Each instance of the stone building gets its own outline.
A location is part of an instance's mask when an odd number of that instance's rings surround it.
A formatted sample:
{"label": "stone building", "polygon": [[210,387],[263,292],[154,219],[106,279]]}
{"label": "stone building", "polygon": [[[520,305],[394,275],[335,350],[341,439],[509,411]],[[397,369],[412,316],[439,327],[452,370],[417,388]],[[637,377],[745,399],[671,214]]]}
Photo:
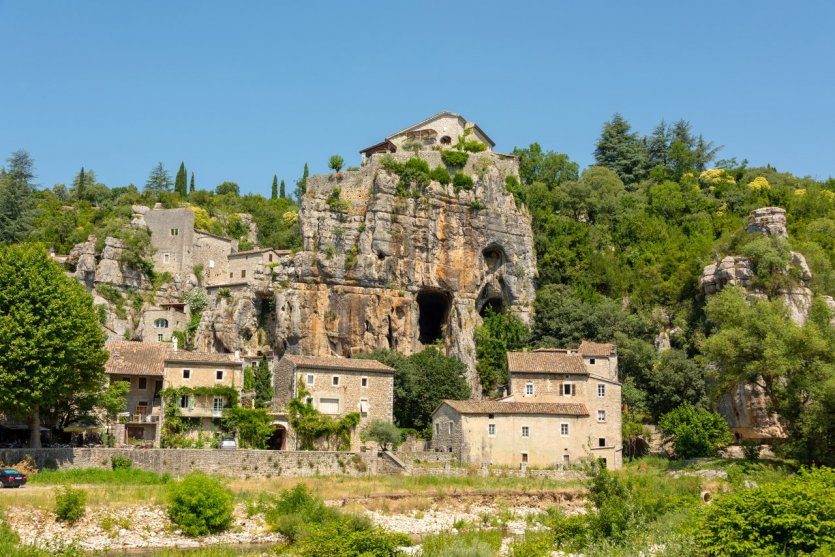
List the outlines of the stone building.
{"label": "stone building", "polygon": [[488,151],[496,145],[477,124],[468,121],[460,115],[446,111],[437,114],[386,137],[384,140],[360,151],[363,163],[373,154],[390,153],[395,153],[403,148],[404,143],[410,142],[414,145],[419,144],[421,149],[441,148],[450,147],[458,143],[459,138],[467,134],[468,140],[475,140],[483,143]]}
{"label": "stone building", "polygon": [[153,306],[145,307],[142,313],[141,331],[143,340],[147,342],[171,342],[174,331],[185,330],[190,318],[187,304],[180,302],[163,303]]}
{"label": "stone building", "polygon": [[621,389],[617,373],[617,354],[614,345],[583,341],[578,349],[542,349],[529,352],[513,352],[507,354],[510,377],[510,395],[496,401],[444,401],[433,413],[433,449],[455,453],[462,463],[474,464],[550,466],[557,467],[576,464],[583,459],[592,458],[605,462],[610,469],[622,466]]}
{"label": "stone building", "polygon": [[359,431],[371,420],[393,421],[393,381],[394,369],[374,360],[325,357],[300,356],[286,354],[277,364],[274,372],[275,392],[273,407],[278,417],[277,422],[288,431],[289,448],[294,448],[296,440],[286,418],[288,403],[299,394],[300,385],[308,392],[307,401],[321,413],[336,418],[342,417],[351,412],[359,412],[360,423],[351,439],[352,451],[359,446]]}
{"label": "stone building", "polygon": [[104,368],[110,382],[125,381],[131,386],[127,396],[126,412],[120,416],[119,423],[114,433],[117,443],[145,442],[158,444],[162,414],[159,393],[163,387],[165,359],[171,351],[171,345],[166,343],[145,343],[120,340],[111,340],[104,346],[110,354]]}

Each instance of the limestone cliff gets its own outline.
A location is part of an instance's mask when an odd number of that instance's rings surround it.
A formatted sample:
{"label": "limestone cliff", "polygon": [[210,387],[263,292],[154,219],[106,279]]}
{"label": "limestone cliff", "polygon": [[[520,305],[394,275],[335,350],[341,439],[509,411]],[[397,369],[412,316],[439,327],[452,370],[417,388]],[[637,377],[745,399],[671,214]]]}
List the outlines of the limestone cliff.
{"label": "limestone cliff", "polygon": [[[310,177],[300,206],[299,221],[303,243],[302,251],[284,256],[273,265],[261,264],[246,285],[230,288],[232,297],[218,301],[205,316],[198,337],[198,346],[246,349],[254,329],[264,331],[276,353],[348,356],[377,349],[392,349],[408,355],[436,342],[467,364],[473,392],[478,394],[474,332],[486,307],[510,312],[528,323],[532,310],[536,264],[530,217],[525,207],[518,207],[504,186],[507,175],[518,176],[517,159],[493,153],[472,154],[463,171],[475,180],[472,190],[455,191],[434,181],[416,196],[398,194],[399,177],[383,168],[378,155],[374,155],[360,170]],[[439,152],[423,150],[420,155],[433,168],[442,164]],[[275,292],[274,309],[269,328],[264,326],[263,309]],[[396,158],[406,160],[410,155],[397,153]]]}

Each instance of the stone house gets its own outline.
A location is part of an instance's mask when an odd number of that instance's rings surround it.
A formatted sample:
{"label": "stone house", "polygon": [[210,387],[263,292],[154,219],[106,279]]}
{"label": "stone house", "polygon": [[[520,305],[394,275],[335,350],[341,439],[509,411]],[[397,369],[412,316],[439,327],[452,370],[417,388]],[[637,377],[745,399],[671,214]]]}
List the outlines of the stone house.
{"label": "stone house", "polygon": [[486,145],[488,152],[496,145],[477,124],[468,121],[460,115],[445,111],[437,114],[397,132],[387,137],[382,141],[360,151],[363,163],[373,154],[382,153],[397,153],[407,141],[420,143],[423,149],[441,148],[450,147],[457,144],[459,136],[463,136],[465,131],[469,130],[470,139],[479,141]]}
{"label": "stone house", "polygon": [[288,431],[289,447],[295,447],[296,440],[287,420],[287,409],[289,401],[298,395],[301,384],[308,393],[307,401],[323,414],[336,418],[340,418],[351,412],[360,412],[360,423],[351,438],[351,449],[356,450],[360,443],[359,432],[370,420],[393,421],[393,383],[394,369],[374,360],[330,357],[314,357],[285,354],[276,365],[274,373],[275,395],[273,406],[277,416],[277,422]]}
{"label": "stone house", "polygon": [[444,401],[433,413],[433,446],[436,450],[456,453],[463,463],[476,464],[555,466],[573,465],[588,457],[605,462],[610,469],[622,466],[621,401],[621,385],[618,379],[616,349],[614,345],[583,341],[578,349],[543,349],[527,352],[512,352],[507,354],[510,379],[510,395],[496,401]]}
{"label": "stone house", "polygon": [[[173,401],[177,406],[182,417],[199,419],[199,424],[191,433],[216,432],[219,425],[218,420],[222,417],[223,409],[230,406],[231,402],[227,391],[232,388],[239,398],[243,385],[243,363],[239,354],[225,354],[172,350],[165,356],[163,389],[180,389],[184,391]],[[166,401],[162,402],[162,409],[164,412]]]}
{"label": "stone house", "polygon": [[144,343],[120,340],[111,340],[104,346],[110,354],[104,368],[110,382],[119,381],[126,381],[130,386],[127,396],[127,410],[121,416],[114,432],[117,443],[130,443],[141,441],[158,443],[161,417],[161,402],[159,394],[163,387],[165,360],[172,348],[168,343]]}
{"label": "stone house", "polygon": [[174,331],[185,329],[189,321],[190,315],[187,304],[180,302],[171,302],[145,308],[141,318],[142,336],[145,341],[171,342]]}
{"label": "stone house", "polygon": [[218,272],[210,275],[207,284],[213,286],[225,283],[232,283],[247,282],[252,280],[258,268],[268,269],[270,265],[277,266],[282,258],[290,254],[290,250],[282,250],[267,248],[230,253],[227,257],[227,266],[222,277]]}

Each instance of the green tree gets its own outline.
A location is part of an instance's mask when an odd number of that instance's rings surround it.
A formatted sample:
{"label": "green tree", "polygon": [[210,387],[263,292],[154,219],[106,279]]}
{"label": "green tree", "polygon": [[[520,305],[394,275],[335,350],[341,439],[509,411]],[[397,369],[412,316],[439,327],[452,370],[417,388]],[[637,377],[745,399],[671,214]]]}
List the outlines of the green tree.
{"label": "green tree", "polygon": [[647,164],[647,157],[646,146],[636,133],[632,132],[630,124],[617,112],[610,121],[604,123],[601,135],[597,143],[594,154],[597,165],[604,166],[616,172],[625,185],[629,186],[636,183],[644,178]]}
{"label": "green tree", "polygon": [[176,175],[174,187],[174,191],[179,194],[183,197],[186,197],[188,193],[187,188],[187,174],[183,161],[181,164]]}
{"label": "green tree", "polygon": [[360,432],[360,437],[363,442],[372,441],[376,442],[382,449],[386,450],[390,448],[394,450],[401,444],[401,433],[399,428],[393,423],[381,420],[371,420]]}
{"label": "green tree", "polygon": [[688,358],[684,351],[676,349],[669,349],[660,354],[650,369],[643,375],[641,384],[646,391],[648,409],[652,416],[656,419],[685,403],[698,407],[706,405],[706,386],[703,369],[693,360]]}
{"label": "green tree", "polygon": [[296,183],[297,186],[295,194],[297,202],[301,203],[301,197],[305,194],[307,186],[307,180],[309,176],[309,171],[307,162],[306,164],[305,162],[302,176]]}
{"label": "green tree", "polygon": [[336,172],[340,172],[344,164],[344,160],[341,156],[337,155],[333,155],[329,158],[328,167]]}
{"label": "green tree", "polygon": [[96,404],[103,412],[108,430],[116,420],[119,413],[127,410],[127,395],[130,389],[130,383],[126,381],[112,381],[108,385],[98,396]]}
{"label": "green tree", "polygon": [[360,412],[351,412],[338,419],[321,414],[308,400],[310,394],[299,377],[297,395],[288,403],[288,420],[291,426],[296,433],[299,450],[315,450],[318,443],[323,442],[329,450],[346,450],[350,445],[351,434],[356,428],[360,420]]}
{"label": "green tree", "polygon": [[490,396],[496,394],[497,386],[508,383],[507,352],[520,349],[524,346],[529,336],[528,328],[517,318],[511,314],[494,312],[489,305],[485,311],[483,324],[475,330],[477,353],[477,369],[482,389],[485,395]]}
{"label": "green tree", "polygon": [[262,359],[255,368],[254,375],[255,403],[258,408],[266,408],[271,405],[274,392],[272,381],[272,373],[267,359]]}
{"label": "green tree", "polygon": [[529,186],[536,182],[543,183],[550,189],[566,181],[579,179],[579,164],[570,161],[567,155],[550,151],[543,151],[541,146],[537,143],[532,143],[528,148],[514,148],[513,154],[519,158],[519,167],[520,177],[524,185]]}
{"label": "green tree", "polygon": [[279,197],[282,199],[286,199],[286,195],[285,184],[284,180],[282,179],[280,183],[280,188]]}
{"label": "green tree", "polygon": [[103,348],[105,337],[98,325],[98,318],[92,304],[92,298],[77,281],[65,275],[41,246],[23,244],[0,247],[0,346],[4,347],[0,354],[0,411],[13,415],[28,416],[30,423],[30,448],[40,447],[41,412],[68,398],[84,393],[98,393],[102,387],[105,377],[103,368],[108,354]]}
{"label": "green tree", "polygon": [[459,360],[445,356],[434,347],[428,347],[422,351],[406,357],[394,352],[378,351],[358,356],[377,360],[395,369],[394,384],[394,413],[396,424],[402,428],[413,428],[427,436],[431,436],[431,414],[443,399],[465,400],[470,397],[470,389],[466,380],[466,366]]}
{"label": "green tree", "polygon": [[271,417],[264,408],[244,408],[240,406],[224,409],[224,428],[237,433],[237,438],[241,448],[266,449],[267,443],[274,431]]}
{"label": "green tree", "polygon": [[728,426],[723,417],[717,413],[685,403],[661,417],[658,423],[659,430],[664,433],[667,439],[672,441],[675,454],[680,458],[689,458],[714,456],[719,448],[728,444],[733,440]]}
{"label": "green tree", "polygon": [[236,197],[240,195],[240,188],[238,184],[234,182],[226,181],[217,186],[215,189],[215,193],[218,195],[230,195]]}
{"label": "green tree", "polygon": [[171,190],[173,184],[169,173],[165,168],[162,162],[159,162],[151,171],[145,185],[145,190],[153,194],[158,195],[163,192],[166,192]]}
{"label": "green tree", "polygon": [[547,285],[537,290],[535,302],[535,320],[531,338],[538,344],[557,347],[576,346],[581,340],[608,341],[613,339],[622,319],[622,310],[618,303],[606,297],[595,294],[588,295],[576,289],[563,285]]}
{"label": "green tree", "polygon": [[194,173],[192,172],[191,174],[189,190],[189,193],[194,193],[195,191],[195,184]]}
{"label": "green tree", "polygon": [[278,182],[277,175],[274,175],[271,188],[271,199],[275,201],[278,197]]}
{"label": "green tree", "polygon": [[33,177],[34,179],[34,162],[28,153],[22,149],[12,153],[7,159],[8,165],[7,169],[0,168],[0,243],[17,243],[25,240],[31,231],[35,214]]}

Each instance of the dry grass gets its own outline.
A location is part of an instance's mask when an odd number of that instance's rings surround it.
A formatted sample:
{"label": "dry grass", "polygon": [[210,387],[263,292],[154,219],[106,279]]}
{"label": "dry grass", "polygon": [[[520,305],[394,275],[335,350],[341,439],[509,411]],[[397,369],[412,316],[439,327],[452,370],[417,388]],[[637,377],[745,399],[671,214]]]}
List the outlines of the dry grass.
{"label": "dry grass", "polygon": [[[80,484],[75,486],[83,489],[88,493],[87,503],[90,508],[113,506],[144,504],[162,504],[165,500],[165,487],[160,485],[131,485],[127,486],[109,485],[86,485]],[[0,511],[17,506],[27,506],[36,508],[52,510],[55,505],[54,494],[57,486],[27,486],[17,489],[4,489],[0,495]]]}

